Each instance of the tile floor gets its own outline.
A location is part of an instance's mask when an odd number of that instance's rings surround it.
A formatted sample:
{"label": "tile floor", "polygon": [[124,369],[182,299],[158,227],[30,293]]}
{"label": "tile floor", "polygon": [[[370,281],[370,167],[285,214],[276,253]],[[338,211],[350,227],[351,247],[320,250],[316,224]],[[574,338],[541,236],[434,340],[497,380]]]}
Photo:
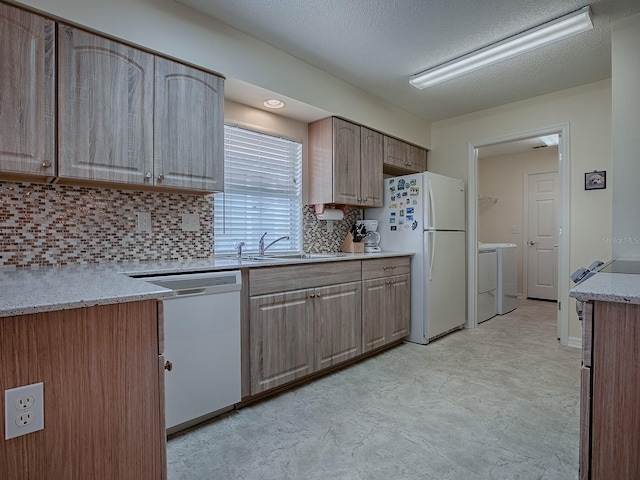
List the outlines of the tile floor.
{"label": "tile floor", "polygon": [[546,479],[555,480],[576,479],[578,470],[579,394],[580,350],[561,346],[556,339],[555,303],[524,300],[516,311],[481,324],[477,329],[460,331],[424,346],[407,343],[316,381],[188,430],[168,441],[168,479],[307,480],[323,479],[376,480],[416,479],[427,480]]}

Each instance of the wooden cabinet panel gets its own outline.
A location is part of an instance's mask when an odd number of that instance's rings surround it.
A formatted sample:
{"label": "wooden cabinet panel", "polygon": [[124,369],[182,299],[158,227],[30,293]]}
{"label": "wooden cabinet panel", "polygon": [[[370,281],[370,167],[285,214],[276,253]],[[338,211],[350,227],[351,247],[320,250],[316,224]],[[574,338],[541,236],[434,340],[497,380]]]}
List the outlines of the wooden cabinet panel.
{"label": "wooden cabinet panel", "polygon": [[362,302],[362,323],[363,353],[376,349],[388,343],[386,336],[385,322],[386,318],[386,303],[387,279],[381,277],[380,279],[368,280],[362,282],[363,287]]}
{"label": "wooden cabinet panel", "polygon": [[337,261],[332,262],[298,265],[290,265],[278,267],[267,267],[251,269],[249,273],[249,292],[251,296],[317,287],[359,281],[361,277],[361,261]]}
{"label": "wooden cabinet panel", "polygon": [[640,306],[620,303],[595,302],[594,310],[592,380],[592,409],[591,480],[630,480],[640,478],[640,396]]}
{"label": "wooden cabinet panel", "polygon": [[410,315],[410,275],[393,276],[389,280],[389,298],[386,323],[388,330],[386,336],[389,342],[399,340],[405,337],[409,334]]}
{"label": "wooden cabinet panel", "polygon": [[316,329],[316,366],[318,370],[334,365],[355,357],[361,353],[362,336],[361,331],[361,282],[346,284],[315,289],[312,294],[314,299],[314,322]]}
{"label": "wooden cabinet panel", "polygon": [[0,2],[0,176],[37,176],[48,180],[55,175],[55,54],[54,50],[55,42],[54,22],[50,20]]}
{"label": "wooden cabinet panel", "polygon": [[593,320],[593,302],[585,302],[584,308],[582,326],[582,362],[585,367],[591,367],[592,359],[592,342]]}
{"label": "wooden cabinet panel", "polygon": [[362,276],[363,280],[410,273],[410,257],[392,257],[388,258],[376,259],[363,261],[362,266]]}
{"label": "wooden cabinet panel", "polygon": [[361,161],[360,165],[361,181],[360,189],[361,205],[369,207],[381,207],[383,204],[383,141],[384,135],[380,133],[361,126]]}
{"label": "wooden cabinet panel", "polygon": [[591,412],[591,369],[583,366],[581,369],[581,385],[580,408],[580,436],[579,440],[580,444],[579,455],[579,480],[589,480],[590,476],[590,447],[591,441],[590,434]]}
{"label": "wooden cabinet panel", "polygon": [[390,172],[398,173],[399,174],[421,172],[426,170],[427,162],[427,153],[425,149],[412,145],[392,137],[384,136],[384,158],[383,162],[385,168],[389,168]]}
{"label": "wooden cabinet panel", "polygon": [[383,151],[383,135],[379,133],[356,124],[335,117],[331,117],[309,124],[309,131],[309,200],[309,204],[343,203],[348,205],[368,207],[382,206],[382,189],[383,171],[382,167]]}
{"label": "wooden cabinet panel", "polygon": [[141,479],[156,480],[163,477],[164,419],[160,397],[163,384],[163,374],[159,373],[158,338],[155,300],[144,301],[0,318],[0,391],[43,381],[45,399],[44,408],[45,426],[43,430],[7,441],[0,441],[0,478],[20,480],[51,479]]}
{"label": "wooden cabinet panel", "polygon": [[251,394],[253,395],[308,375],[314,372],[314,351],[312,315],[313,300],[308,290],[254,297],[250,301]]}
{"label": "wooden cabinet panel", "polygon": [[223,171],[224,143],[223,90],[224,80],[218,76],[158,57],[156,62],[154,137],[154,182],[158,185],[181,188],[215,191],[222,191],[224,183]]}
{"label": "wooden cabinet panel", "polygon": [[58,32],[59,59],[58,82],[58,100],[60,122],[58,151],[59,177],[64,178],[142,185],[150,180],[144,176],[153,171],[153,94],[154,56],[150,54],[111,40],[65,25],[59,25]]}
{"label": "wooden cabinet panel", "polygon": [[360,192],[360,157],[361,151],[360,126],[345,121],[338,118],[333,118],[333,136],[334,140],[333,155],[333,174],[334,190],[333,201],[337,203],[342,203],[352,205],[361,205]]}

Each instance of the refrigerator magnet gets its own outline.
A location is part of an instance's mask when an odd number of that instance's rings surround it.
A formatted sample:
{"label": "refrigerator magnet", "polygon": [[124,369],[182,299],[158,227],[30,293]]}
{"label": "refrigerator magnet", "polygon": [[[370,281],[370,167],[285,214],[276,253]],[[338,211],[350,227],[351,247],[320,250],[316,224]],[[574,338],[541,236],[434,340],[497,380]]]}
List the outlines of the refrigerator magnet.
{"label": "refrigerator magnet", "polygon": [[419,194],[419,187],[415,186],[416,187],[410,187],[409,194],[409,195],[414,196],[420,195]]}
{"label": "refrigerator magnet", "polygon": [[416,221],[414,221],[411,226],[412,230],[415,230],[418,226],[418,222]]}
{"label": "refrigerator magnet", "polygon": [[393,225],[390,227],[391,232],[392,231],[397,231],[397,227]]}
{"label": "refrigerator magnet", "polygon": [[406,209],[406,213],[409,214],[414,214],[414,209],[413,207],[409,207]]}
{"label": "refrigerator magnet", "polygon": [[411,187],[413,187],[417,185],[417,180],[415,179],[411,179],[409,184],[410,184]]}

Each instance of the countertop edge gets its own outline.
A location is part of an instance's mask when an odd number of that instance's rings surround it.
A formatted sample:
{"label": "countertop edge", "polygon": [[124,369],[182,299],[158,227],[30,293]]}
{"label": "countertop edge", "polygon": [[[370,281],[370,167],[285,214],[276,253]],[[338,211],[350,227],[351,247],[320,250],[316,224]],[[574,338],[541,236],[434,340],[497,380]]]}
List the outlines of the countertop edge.
{"label": "countertop edge", "polygon": [[609,273],[600,272],[572,288],[569,293],[569,296],[579,301],[600,301],[617,303],[636,304],[640,304],[640,276],[631,274]]}

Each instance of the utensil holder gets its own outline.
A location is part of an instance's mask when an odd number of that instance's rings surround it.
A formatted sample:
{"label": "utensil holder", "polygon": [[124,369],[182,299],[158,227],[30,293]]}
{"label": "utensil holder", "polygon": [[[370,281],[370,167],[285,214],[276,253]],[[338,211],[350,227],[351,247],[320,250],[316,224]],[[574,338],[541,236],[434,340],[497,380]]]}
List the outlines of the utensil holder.
{"label": "utensil holder", "polygon": [[354,236],[349,232],[346,237],[341,247],[341,251],[345,253],[364,253],[364,242],[354,242]]}

